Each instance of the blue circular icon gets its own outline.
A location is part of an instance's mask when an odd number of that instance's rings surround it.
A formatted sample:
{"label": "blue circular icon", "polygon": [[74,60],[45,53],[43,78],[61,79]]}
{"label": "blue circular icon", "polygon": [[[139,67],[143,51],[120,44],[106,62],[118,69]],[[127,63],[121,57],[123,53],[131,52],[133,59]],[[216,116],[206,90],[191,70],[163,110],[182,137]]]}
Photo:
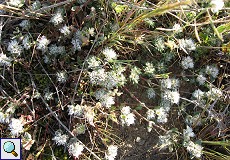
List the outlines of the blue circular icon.
{"label": "blue circular icon", "polygon": [[15,146],[13,142],[9,141],[8,141],[3,144],[3,148],[5,152],[13,154],[16,158],[18,155],[15,151]]}
{"label": "blue circular icon", "polygon": [[4,143],[3,147],[5,152],[10,153],[15,150],[15,146],[13,142],[9,141],[8,141]]}

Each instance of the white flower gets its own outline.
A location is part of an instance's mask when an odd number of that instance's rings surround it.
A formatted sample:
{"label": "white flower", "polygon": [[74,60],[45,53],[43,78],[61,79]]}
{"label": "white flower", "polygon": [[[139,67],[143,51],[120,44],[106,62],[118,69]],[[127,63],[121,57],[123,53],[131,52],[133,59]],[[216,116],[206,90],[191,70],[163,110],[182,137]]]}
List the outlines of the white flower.
{"label": "white flower", "polygon": [[29,30],[30,28],[30,21],[28,20],[24,20],[18,25],[23,28],[21,29],[23,30]]}
{"label": "white flower", "polygon": [[11,66],[11,61],[13,60],[5,55],[6,54],[1,53],[0,56],[0,66],[5,66],[3,65],[7,66]]}
{"label": "white flower", "polygon": [[139,75],[141,72],[141,70],[139,68],[135,66],[135,68],[134,66],[131,70],[131,73],[129,77],[133,82],[134,83],[138,83],[139,79]]}
{"label": "white flower", "polygon": [[155,73],[155,69],[152,63],[148,62],[147,61],[145,65],[147,66],[144,68],[144,71],[145,73],[150,75]]}
{"label": "white flower", "polygon": [[105,159],[108,160],[114,160],[117,155],[117,153],[118,147],[114,145],[110,145],[109,147],[108,145],[108,149],[106,154],[105,155]]}
{"label": "white flower", "polygon": [[31,43],[29,39],[29,36],[27,35],[25,35],[22,42],[24,48],[27,50],[31,48]]}
{"label": "white flower", "polygon": [[179,103],[180,95],[178,91],[174,91],[166,90],[166,91],[162,93],[162,98],[167,101],[170,101],[173,105],[173,103],[178,104]]}
{"label": "white flower", "polygon": [[55,55],[56,56],[60,54],[64,54],[66,51],[65,52],[65,47],[63,46],[57,46],[56,44],[52,44],[49,48],[49,54],[51,55]]}
{"label": "white flower", "polygon": [[179,87],[179,80],[178,79],[170,78],[166,78],[168,79],[164,79],[160,80],[160,85],[161,83],[162,90],[168,89],[177,90]]}
{"label": "white flower", "polygon": [[147,91],[147,97],[150,99],[155,98],[155,94],[156,96],[155,92],[153,88],[148,88]]}
{"label": "white flower", "polygon": [[52,22],[55,26],[63,22],[64,21],[61,11],[57,11],[53,17],[51,17],[50,22]]}
{"label": "white flower", "polygon": [[194,91],[192,95],[192,96],[198,100],[199,100],[204,96],[204,92],[203,92],[199,89],[198,89]]}
{"label": "white flower", "polygon": [[212,88],[206,93],[208,98],[212,100],[214,100],[220,98],[223,94],[221,90],[217,88]]}
{"label": "white flower", "polygon": [[92,71],[93,72],[89,72],[90,81],[92,84],[99,85],[103,85],[104,81],[105,82],[107,75],[104,69],[102,68],[100,68],[100,69]]}
{"label": "white flower", "polygon": [[190,69],[194,68],[194,64],[193,59],[189,56],[185,57],[184,56],[181,62],[182,66],[183,69],[187,69],[192,68]]}
{"label": "white flower", "polygon": [[187,141],[184,145],[186,148],[194,158],[195,155],[196,158],[200,158],[202,154],[202,151],[203,147],[201,145],[197,144],[193,143],[195,142],[190,141],[188,143]]}
{"label": "white flower", "polygon": [[110,108],[114,103],[115,105],[114,97],[111,95],[113,94],[103,89],[100,89],[96,91],[95,94],[96,99],[100,101],[102,105],[103,106],[107,108]]}
{"label": "white flower", "polygon": [[23,6],[25,2],[24,0],[11,0],[7,3],[10,3],[8,4],[15,7],[19,7],[19,8]]}
{"label": "white flower", "polygon": [[71,32],[68,26],[64,25],[63,27],[59,29],[62,34],[64,34],[64,36],[66,36],[70,35]]}
{"label": "white flower", "polygon": [[44,96],[44,99],[48,101],[48,100],[52,100],[53,98],[53,94],[55,93],[50,92],[46,92]]}
{"label": "white flower", "polygon": [[164,51],[165,47],[165,43],[163,39],[164,38],[159,37],[161,38],[157,38],[155,42],[155,46],[157,50],[161,52]]}
{"label": "white flower", "polygon": [[68,135],[64,134],[63,135],[61,130],[59,130],[55,132],[55,135],[53,139],[51,140],[54,140],[57,145],[65,145],[66,144],[68,139]]}
{"label": "white flower", "polygon": [[94,30],[95,32],[95,29],[93,28],[89,28],[88,31],[88,33],[92,36],[96,35],[95,34]]}
{"label": "white flower", "polygon": [[12,118],[10,124],[9,123],[9,128],[11,132],[11,133],[13,136],[17,136],[21,133],[22,133],[24,129],[23,127],[24,123],[23,125],[22,120],[18,119]]}
{"label": "white flower", "polygon": [[69,154],[70,154],[75,157],[77,158],[81,155],[83,150],[84,150],[84,146],[78,142],[77,142],[75,138],[73,138],[69,141],[71,142],[68,144],[68,150]]}
{"label": "white flower", "polygon": [[222,0],[212,0],[210,4],[212,5],[212,8],[211,9],[213,13],[219,12],[219,10],[221,10],[224,6],[224,1]]}
{"label": "white flower", "polygon": [[95,68],[101,65],[101,62],[98,60],[97,59],[95,56],[91,56],[87,61],[89,69],[90,68]]}
{"label": "white flower", "polygon": [[44,36],[40,37],[37,41],[37,49],[43,51],[44,53],[47,49],[50,42],[51,41],[47,39],[46,36]]}
{"label": "white flower", "polygon": [[117,59],[117,55],[115,51],[111,48],[106,47],[102,52],[104,55],[106,59],[106,60],[111,61],[109,60]]}
{"label": "white flower", "polygon": [[180,39],[178,40],[179,44],[179,47],[187,53],[188,50],[189,52],[195,50],[196,48],[194,41],[191,39]]}
{"label": "white flower", "polygon": [[197,78],[196,79],[199,84],[199,85],[203,85],[205,83],[206,79],[206,76],[205,78],[203,74],[199,74]]}
{"label": "white flower", "polygon": [[86,118],[90,125],[95,126],[93,121],[94,121],[95,114],[93,108],[90,106],[84,106],[84,117]]}
{"label": "white flower", "polygon": [[132,113],[130,113],[130,107],[128,106],[124,107],[121,109],[121,115],[120,116],[122,125],[124,125],[131,126],[129,125],[134,124],[135,120],[135,115]]}
{"label": "white flower", "polygon": [[156,115],[155,114],[155,110],[151,109],[148,109],[147,113],[146,113],[148,121],[149,120],[150,120],[154,119]]}
{"label": "white flower", "polygon": [[159,136],[159,140],[160,148],[162,149],[172,146],[173,144],[171,140],[171,136],[168,134],[167,134],[163,136]]}
{"label": "white flower", "polygon": [[187,127],[187,128],[183,130],[184,138],[187,140],[191,139],[190,138],[190,137],[194,137],[195,135],[192,128],[188,126]]}
{"label": "white flower", "polygon": [[78,38],[73,38],[71,42],[73,45],[74,52],[77,51],[81,51],[82,41]]}
{"label": "white flower", "polygon": [[55,75],[57,75],[57,81],[61,83],[65,83],[67,79],[67,75],[66,72],[61,71],[63,72],[59,72]]}
{"label": "white flower", "polygon": [[69,115],[73,116],[72,115],[75,117],[81,117],[83,114],[84,110],[83,106],[82,106],[78,104],[76,105],[69,105],[67,106],[68,108]]}
{"label": "white flower", "polygon": [[11,114],[7,113],[4,113],[0,111],[0,123],[4,123],[2,124],[7,123],[11,122],[10,121]]}
{"label": "white flower", "polygon": [[21,52],[22,54],[23,49],[21,45],[18,45],[20,44],[16,41],[18,40],[11,40],[13,41],[9,42],[7,50],[10,52],[12,52],[10,53],[14,56],[20,56]]}
{"label": "white flower", "polygon": [[205,72],[207,72],[205,73],[213,77],[214,78],[216,78],[217,77],[219,72],[218,68],[214,66],[208,66],[210,65],[206,66]]}
{"label": "white flower", "polygon": [[166,123],[168,119],[167,118],[168,114],[167,113],[163,107],[159,107],[161,108],[155,110],[155,112],[157,116],[157,122],[162,123]]}
{"label": "white flower", "polygon": [[174,24],[173,28],[174,32],[178,33],[183,31],[183,28],[179,25],[181,24],[176,24],[178,23]]}
{"label": "white flower", "polygon": [[40,8],[41,6],[41,5],[40,1],[36,0],[37,1],[33,2],[32,6],[32,10],[36,10]]}

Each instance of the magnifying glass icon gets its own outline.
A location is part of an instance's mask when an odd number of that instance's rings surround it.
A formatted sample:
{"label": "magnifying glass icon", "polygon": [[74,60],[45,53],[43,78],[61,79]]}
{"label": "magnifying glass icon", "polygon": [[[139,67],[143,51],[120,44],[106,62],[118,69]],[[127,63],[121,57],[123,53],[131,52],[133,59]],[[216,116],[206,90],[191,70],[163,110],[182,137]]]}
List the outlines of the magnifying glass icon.
{"label": "magnifying glass icon", "polygon": [[3,148],[5,152],[13,154],[16,158],[18,155],[15,151],[15,146],[13,142],[9,141],[8,141],[3,144]]}

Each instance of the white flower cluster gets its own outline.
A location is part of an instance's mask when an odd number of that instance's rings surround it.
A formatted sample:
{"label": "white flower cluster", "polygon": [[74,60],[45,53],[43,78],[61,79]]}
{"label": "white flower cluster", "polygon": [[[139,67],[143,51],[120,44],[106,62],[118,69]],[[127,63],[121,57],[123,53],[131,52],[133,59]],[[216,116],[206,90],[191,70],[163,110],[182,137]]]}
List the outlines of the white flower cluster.
{"label": "white flower cluster", "polygon": [[152,75],[154,74],[156,70],[153,65],[152,63],[148,62],[146,62],[144,70],[145,74]]}
{"label": "white flower cluster", "polygon": [[212,0],[210,4],[211,4],[212,7],[211,8],[212,12],[215,13],[219,12],[219,10],[221,10],[224,6],[224,1],[222,0]]}
{"label": "white flower cluster", "polygon": [[111,48],[106,47],[102,52],[104,55],[106,60],[109,61],[117,59],[117,55],[115,51]]}
{"label": "white flower cluster", "polygon": [[203,74],[199,74],[196,79],[196,81],[200,84],[198,85],[203,85],[205,83],[206,79],[206,76],[205,78]]}
{"label": "white flower cluster", "polygon": [[200,100],[203,98],[204,94],[204,92],[199,89],[195,90],[192,94],[192,95],[195,99]]}
{"label": "white flower cluster", "polygon": [[168,101],[172,103],[170,104],[178,104],[179,103],[180,95],[178,91],[173,91],[167,90],[162,93],[162,97],[163,101]]}
{"label": "white flower cluster", "polygon": [[74,138],[71,138],[69,143],[68,145],[68,149],[69,155],[70,153],[73,157],[77,158],[81,155],[83,150],[84,150],[84,146]]}
{"label": "white flower cluster", "polygon": [[129,77],[130,78],[132,82],[137,84],[139,80],[139,76],[141,72],[141,70],[137,67],[136,66],[131,69],[131,73]]}
{"label": "white flower cluster", "polygon": [[41,2],[38,0],[37,0],[33,2],[32,5],[32,10],[36,10],[40,8],[41,8]]}
{"label": "white flower cluster", "polygon": [[67,106],[68,108],[69,115],[76,117],[82,117],[84,112],[84,106],[78,104],[76,105],[69,105]]}
{"label": "white flower cluster", "polygon": [[129,125],[134,124],[135,119],[135,115],[134,114],[130,112],[130,107],[128,106],[126,106],[121,109],[121,113],[120,117],[122,125],[124,125],[131,126]]}
{"label": "white flower cluster", "polygon": [[155,98],[156,94],[154,89],[152,88],[148,88],[147,91],[147,97],[150,99]]}
{"label": "white flower cluster", "polygon": [[98,60],[97,59],[95,56],[91,56],[87,61],[89,69],[90,68],[95,68],[100,66],[101,64],[102,63]]}
{"label": "white flower cluster", "polygon": [[183,57],[182,62],[181,60],[182,68],[185,69],[189,69],[190,67],[190,69],[194,68],[194,64],[193,59],[189,56],[185,57]]}
{"label": "white flower cluster", "polygon": [[70,35],[71,32],[68,26],[64,25],[63,27],[58,30],[63,34],[65,35],[63,36],[67,36]]}
{"label": "white flower cluster", "polygon": [[161,108],[155,109],[155,113],[157,116],[157,122],[160,123],[166,123],[168,120],[167,116],[168,118],[168,111],[163,107],[159,107]]}
{"label": "white flower cluster", "polygon": [[96,91],[95,94],[96,99],[100,101],[102,105],[103,106],[107,108],[110,108],[114,103],[115,105],[114,96],[113,98],[113,93],[110,91],[108,91],[104,89],[100,89]]}
{"label": "white flower cluster", "polygon": [[13,40],[10,42],[9,42],[7,50],[13,55],[11,56],[17,56],[15,57],[20,56],[21,52],[22,54],[23,48],[21,45],[19,45],[18,41],[14,39],[15,40]]}
{"label": "white flower cluster", "polygon": [[44,96],[44,99],[48,101],[53,99],[53,95],[54,93],[47,91]]}
{"label": "white flower cluster", "polygon": [[52,140],[54,140],[57,145],[66,145],[67,143],[68,137],[69,139],[68,135],[64,134],[63,134],[61,130],[57,130],[55,133],[55,135]]}
{"label": "white flower cluster", "polygon": [[63,46],[57,46],[56,44],[52,44],[51,46],[50,44],[49,51],[50,56],[51,55],[55,55],[55,56],[66,53],[65,47]]}
{"label": "white flower cluster", "polygon": [[61,83],[65,83],[68,77],[67,76],[66,72],[62,71],[61,72],[57,72],[56,77],[57,75],[57,81]]}
{"label": "white flower cluster", "polygon": [[196,144],[193,142],[191,141],[186,142],[184,144],[184,148],[185,146],[187,150],[188,150],[192,157],[200,158],[202,154],[202,150],[204,148],[201,146],[202,145]]}
{"label": "white flower cluster", "polygon": [[165,43],[162,37],[158,38],[157,38],[155,42],[155,46],[157,50],[161,52],[164,51],[165,47]]}
{"label": "white flower cluster", "polygon": [[106,153],[105,154],[105,159],[108,160],[114,160],[117,155],[117,153],[118,147],[115,145],[112,145],[108,146],[108,149]]}
{"label": "white flower cluster", "polygon": [[177,90],[179,87],[179,80],[174,78],[166,78],[168,79],[164,79],[160,80],[160,82],[162,90],[168,90],[166,89]]}
{"label": "white flower cluster", "polygon": [[193,40],[191,39],[180,39],[178,40],[180,49],[181,49],[187,53],[196,49],[196,46]]}
{"label": "white flower cluster", "polygon": [[19,25],[22,29],[23,30],[29,30],[30,28],[30,21],[28,20],[23,20]]}
{"label": "white flower cluster", "polygon": [[0,123],[9,123],[12,115],[15,111],[15,105],[13,104],[9,104],[8,107],[5,112],[4,112],[0,110]]}
{"label": "white flower cluster", "polygon": [[190,140],[190,137],[195,137],[195,133],[194,133],[192,128],[188,126],[187,127],[187,128],[183,130],[184,139],[186,140]]}
{"label": "white flower cluster", "polygon": [[94,28],[90,28],[89,27],[88,32],[90,36],[94,36],[95,34],[95,29]]}
{"label": "white flower cluster", "polygon": [[18,136],[19,134],[23,132],[24,128],[23,127],[24,125],[22,120],[20,119],[11,118],[11,121],[9,125],[9,130],[10,130],[12,135],[14,136]]}
{"label": "white flower cluster", "polygon": [[61,24],[64,20],[63,17],[62,12],[63,11],[59,10],[55,12],[57,13],[53,14],[55,15],[51,17],[50,22],[54,24],[54,26]]}
{"label": "white flower cluster", "polygon": [[155,110],[151,109],[148,109],[147,113],[146,111],[146,117],[149,121],[150,120],[154,119],[156,115],[155,114]]}
{"label": "white flower cluster", "polygon": [[25,1],[26,0],[11,0],[7,3],[9,3],[9,5],[20,8],[21,7],[24,5]]}
{"label": "white flower cluster", "polygon": [[220,96],[221,98],[223,94],[221,90],[217,88],[211,88],[206,94],[209,99],[211,100],[215,100],[220,98]]}
{"label": "white flower cluster", "polygon": [[32,44],[31,43],[28,35],[25,35],[22,41],[22,42],[24,49],[29,50],[30,49]]}
{"label": "white flower cluster", "polygon": [[213,77],[213,78],[217,78],[219,71],[217,67],[213,66],[211,66],[207,65],[205,69],[206,74],[207,74]]}
{"label": "white flower cluster", "polygon": [[7,67],[11,66],[11,63],[12,59],[11,58],[6,56],[5,54],[1,53],[0,56],[0,66],[7,66]]}
{"label": "white flower cluster", "polygon": [[178,139],[178,135],[171,130],[169,130],[169,132],[168,130],[164,136],[159,136],[159,146],[161,149],[165,149],[168,148],[170,153],[171,152],[172,152],[174,148],[173,147],[176,143],[177,145]]}
{"label": "white flower cluster", "polygon": [[176,24],[178,23],[174,24],[173,28],[172,28],[175,33],[178,33],[183,31],[183,28],[179,25],[181,24]]}
{"label": "white flower cluster", "polygon": [[45,52],[48,48],[48,46],[50,42],[51,41],[47,39],[46,36],[42,35],[44,36],[42,36],[37,39],[37,49],[42,51]]}

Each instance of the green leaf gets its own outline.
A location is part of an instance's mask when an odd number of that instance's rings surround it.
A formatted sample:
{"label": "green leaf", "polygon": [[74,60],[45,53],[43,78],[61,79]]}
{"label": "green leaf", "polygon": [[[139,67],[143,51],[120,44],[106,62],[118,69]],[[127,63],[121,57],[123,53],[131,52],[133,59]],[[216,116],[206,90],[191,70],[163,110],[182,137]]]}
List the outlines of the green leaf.
{"label": "green leaf", "polygon": [[230,31],[230,21],[229,23],[221,25],[217,27],[217,31],[220,33],[224,33],[225,32]]}

